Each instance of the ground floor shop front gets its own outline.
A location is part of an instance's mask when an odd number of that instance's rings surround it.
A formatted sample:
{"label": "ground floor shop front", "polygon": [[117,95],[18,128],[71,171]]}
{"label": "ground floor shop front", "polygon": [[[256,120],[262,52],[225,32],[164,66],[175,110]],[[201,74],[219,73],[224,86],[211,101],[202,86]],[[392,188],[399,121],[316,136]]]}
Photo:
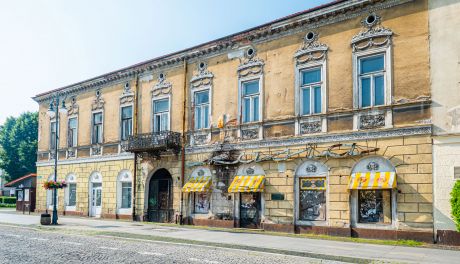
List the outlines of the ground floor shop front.
{"label": "ground floor shop front", "polygon": [[[69,183],[66,189],[58,191],[58,210],[62,213],[93,217],[132,219],[157,222],[167,222],[233,228],[245,228],[296,233],[313,233],[333,235],[393,239],[412,239],[433,242],[433,206],[432,147],[430,135],[415,135],[344,143],[334,142],[305,146],[290,145],[274,149],[261,148],[234,152],[225,160],[211,161],[209,157],[216,156],[223,153],[187,153],[186,158],[185,174],[182,182],[182,165],[180,156],[171,155],[158,158],[140,158],[135,174],[133,157],[116,160],[65,163],[58,166],[58,179],[66,179]],[[43,181],[53,176],[53,166],[44,164],[38,167],[37,210],[41,212],[52,208],[52,193],[41,188]]]}

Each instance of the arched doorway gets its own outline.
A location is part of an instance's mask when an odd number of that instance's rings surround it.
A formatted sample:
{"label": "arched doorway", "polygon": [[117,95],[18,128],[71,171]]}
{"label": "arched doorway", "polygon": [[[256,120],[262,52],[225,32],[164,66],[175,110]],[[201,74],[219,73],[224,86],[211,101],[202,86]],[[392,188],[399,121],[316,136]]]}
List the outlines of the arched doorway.
{"label": "arched doorway", "polygon": [[172,222],[174,213],[172,202],[172,183],[173,183],[171,175],[166,169],[159,169],[152,175],[149,181],[148,196],[148,210],[147,212],[148,220],[154,222],[161,222],[163,223]]}
{"label": "arched doorway", "polygon": [[101,216],[102,198],[102,175],[98,172],[93,172],[90,177],[89,184],[89,216],[91,217],[95,217],[97,218]]}

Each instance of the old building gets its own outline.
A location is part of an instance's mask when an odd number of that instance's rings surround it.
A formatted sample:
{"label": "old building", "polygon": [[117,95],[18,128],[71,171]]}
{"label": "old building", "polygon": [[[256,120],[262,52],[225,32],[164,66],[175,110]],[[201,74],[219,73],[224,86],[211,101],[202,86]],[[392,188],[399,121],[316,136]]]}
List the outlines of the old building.
{"label": "old building", "polygon": [[[59,144],[58,178],[68,180],[71,187],[59,193],[58,206],[61,213],[100,217],[135,218],[147,221],[167,222],[181,219],[188,224],[233,227],[260,228],[273,231],[310,232],[359,237],[406,238],[433,241],[433,215],[430,71],[428,0],[337,1],[198,46],[35,96],[40,106],[38,168],[38,185],[53,175],[52,147]],[[68,112],[62,115],[58,130],[53,127],[55,120],[46,115],[50,100],[56,96],[64,97]],[[42,210],[52,205],[51,194],[40,188],[37,192],[37,209]],[[59,142],[54,141],[56,132],[61,134]]]}

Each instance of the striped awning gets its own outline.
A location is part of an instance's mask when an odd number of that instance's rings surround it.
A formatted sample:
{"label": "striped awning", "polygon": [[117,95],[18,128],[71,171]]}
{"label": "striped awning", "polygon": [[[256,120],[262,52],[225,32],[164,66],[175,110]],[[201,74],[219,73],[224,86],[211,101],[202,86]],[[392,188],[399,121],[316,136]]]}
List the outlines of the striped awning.
{"label": "striped awning", "polygon": [[349,182],[349,189],[389,189],[396,188],[396,176],[395,172],[366,172],[364,173],[355,173],[351,175]]}
{"label": "striped awning", "polygon": [[262,192],[264,189],[264,184],[265,176],[263,175],[259,175],[255,176],[236,176],[230,186],[228,190],[228,192],[232,193],[237,192]]}
{"label": "striped awning", "polygon": [[190,178],[188,182],[183,186],[182,191],[187,193],[192,192],[206,192],[210,190],[211,184],[212,181],[211,176],[197,176],[199,177],[194,177]]}

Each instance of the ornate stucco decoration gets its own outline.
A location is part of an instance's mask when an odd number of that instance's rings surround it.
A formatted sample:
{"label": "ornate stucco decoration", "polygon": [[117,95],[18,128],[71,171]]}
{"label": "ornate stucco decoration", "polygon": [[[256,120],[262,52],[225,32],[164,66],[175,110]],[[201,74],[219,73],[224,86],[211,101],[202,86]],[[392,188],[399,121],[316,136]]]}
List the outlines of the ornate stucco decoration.
{"label": "ornate stucco decoration", "polygon": [[241,78],[246,77],[252,75],[258,75],[262,73],[263,72],[264,62],[262,59],[258,58],[254,55],[256,55],[255,49],[251,48],[249,48],[246,52],[245,57],[242,63],[237,67],[238,77]]}
{"label": "ornate stucco decoration", "polygon": [[79,110],[79,107],[77,103],[76,102],[76,97],[74,97],[76,96],[72,97],[70,101],[70,105],[68,107],[68,116],[70,116],[77,115]]}
{"label": "ornate stucco decoration", "polygon": [[381,24],[381,18],[374,13],[370,13],[366,18],[361,21],[361,23],[365,28],[352,38],[351,43],[354,51],[361,51],[373,47],[380,47],[387,46],[391,44],[391,40],[393,33],[390,29],[384,28]]}
{"label": "ornate stucco decoration", "polygon": [[371,114],[361,115],[359,121],[359,127],[362,129],[369,129],[380,128],[385,126],[385,114],[383,113],[378,113],[376,114]]}
{"label": "ornate stucco decoration", "polygon": [[304,38],[304,42],[301,47],[294,55],[297,65],[307,63],[311,61],[316,61],[325,59],[327,54],[328,49],[328,45],[318,42],[318,34],[313,32],[308,32]]}
{"label": "ornate stucco decoration", "polygon": [[191,88],[198,88],[196,87],[211,85],[214,75],[207,68],[208,65],[204,62],[200,62],[197,66],[198,71],[196,75],[193,76],[190,82],[191,84]]}
{"label": "ornate stucco decoration", "polygon": [[314,121],[309,121],[301,123],[300,126],[300,134],[307,134],[320,133],[322,130],[322,125],[321,120],[312,120]]}
{"label": "ornate stucco decoration", "polygon": [[100,90],[96,90],[96,97],[93,101],[92,106],[92,110],[94,111],[98,110],[102,110],[104,107],[105,102],[102,97],[101,92]]}
{"label": "ornate stucco decoration", "polygon": [[259,137],[259,128],[253,128],[251,129],[242,129],[241,132],[241,139],[244,140],[251,140],[258,139]]}
{"label": "ornate stucco decoration", "polygon": [[122,95],[120,97],[120,103],[123,104],[130,103],[134,101],[134,93],[131,89],[129,83],[126,83],[123,89]]}
{"label": "ornate stucco decoration", "polygon": [[169,81],[166,80],[166,76],[164,73],[160,73],[158,79],[158,83],[154,85],[151,91],[152,95],[152,97],[156,97],[162,95],[170,94],[171,93],[172,85]]}

